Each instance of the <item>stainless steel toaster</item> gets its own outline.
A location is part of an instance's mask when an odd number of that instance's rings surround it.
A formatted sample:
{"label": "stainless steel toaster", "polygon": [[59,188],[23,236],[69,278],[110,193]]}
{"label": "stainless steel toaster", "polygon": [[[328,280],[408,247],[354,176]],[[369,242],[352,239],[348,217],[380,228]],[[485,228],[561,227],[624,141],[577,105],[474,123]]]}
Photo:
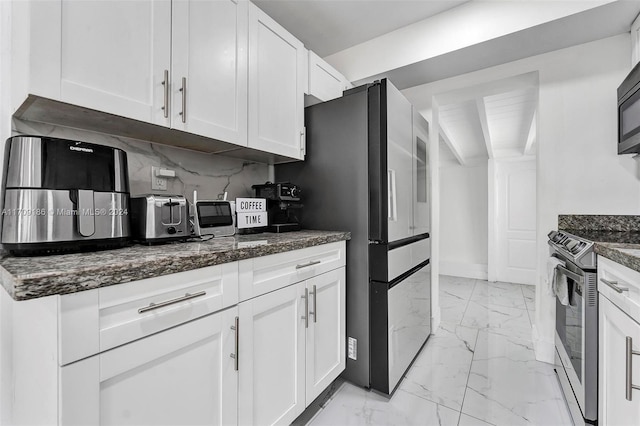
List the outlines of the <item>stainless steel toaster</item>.
{"label": "stainless steel toaster", "polygon": [[116,247],[124,245],[130,238],[129,199],[129,186],[126,153],[119,149],[77,141],[36,136],[15,136],[6,141],[4,163],[5,169],[2,186],[3,207],[1,240],[4,247],[15,254],[37,254],[60,251]]}
{"label": "stainless steel toaster", "polygon": [[185,197],[180,195],[163,195],[150,194],[130,198],[131,209],[132,231],[133,238],[137,241],[148,244],[180,240],[184,240],[190,237],[190,229],[188,205]]}

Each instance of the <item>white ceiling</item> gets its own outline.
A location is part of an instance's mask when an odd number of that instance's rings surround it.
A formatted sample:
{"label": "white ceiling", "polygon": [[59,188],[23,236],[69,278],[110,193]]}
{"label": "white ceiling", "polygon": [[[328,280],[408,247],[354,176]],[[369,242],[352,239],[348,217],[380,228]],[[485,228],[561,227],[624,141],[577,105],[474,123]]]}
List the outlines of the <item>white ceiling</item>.
{"label": "white ceiling", "polygon": [[[533,154],[536,140],[536,111],[538,103],[538,88],[537,73],[530,73],[473,87],[463,88],[437,96],[438,114],[441,131],[441,150],[445,160],[454,158],[459,165],[474,165],[492,158],[507,158]],[[452,161],[442,161],[450,164]]]}
{"label": "white ceiling", "polygon": [[307,48],[324,57],[413,23],[417,22],[469,1],[467,0],[253,0],[254,3],[304,43]]}

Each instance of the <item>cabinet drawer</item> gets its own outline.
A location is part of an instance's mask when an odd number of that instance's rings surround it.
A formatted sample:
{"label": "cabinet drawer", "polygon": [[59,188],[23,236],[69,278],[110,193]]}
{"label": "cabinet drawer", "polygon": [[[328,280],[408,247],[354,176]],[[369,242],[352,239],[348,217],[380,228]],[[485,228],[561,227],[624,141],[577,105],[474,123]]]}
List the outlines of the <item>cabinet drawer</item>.
{"label": "cabinet drawer", "polygon": [[237,303],[238,299],[237,284],[237,262],[225,264],[143,280],[132,283],[99,289],[99,323],[100,351],[106,350],[228,307]]}
{"label": "cabinet drawer", "polygon": [[293,251],[239,261],[239,294],[240,302],[310,278],[345,265],[346,244],[342,241]]}
{"label": "cabinet drawer", "polygon": [[[598,255],[598,292],[604,296],[633,318],[640,318],[640,273],[627,267]],[[613,288],[626,289],[620,292]],[[607,284],[607,282],[611,283],[613,287]]]}

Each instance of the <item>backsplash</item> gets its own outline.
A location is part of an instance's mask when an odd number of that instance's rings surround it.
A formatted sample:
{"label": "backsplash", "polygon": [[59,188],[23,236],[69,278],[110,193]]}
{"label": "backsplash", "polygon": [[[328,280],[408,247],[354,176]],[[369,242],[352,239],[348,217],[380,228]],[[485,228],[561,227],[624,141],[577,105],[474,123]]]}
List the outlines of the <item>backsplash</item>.
{"label": "backsplash", "polygon": [[[228,199],[253,196],[252,185],[266,182],[269,178],[269,165],[219,155],[197,152],[138,140],[41,123],[13,120],[13,135],[37,135],[76,140],[110,146],[122,149],[127,153],[131,195],[136,195],[152,193],[169,194],[184,194],[191,202],[193,190],[198,190],[198,199],[217,199],[219,194],[228,191]],[[167,191],[151,191],[151,166],[158,166],[176,171],[176,177],[167,179]]]}

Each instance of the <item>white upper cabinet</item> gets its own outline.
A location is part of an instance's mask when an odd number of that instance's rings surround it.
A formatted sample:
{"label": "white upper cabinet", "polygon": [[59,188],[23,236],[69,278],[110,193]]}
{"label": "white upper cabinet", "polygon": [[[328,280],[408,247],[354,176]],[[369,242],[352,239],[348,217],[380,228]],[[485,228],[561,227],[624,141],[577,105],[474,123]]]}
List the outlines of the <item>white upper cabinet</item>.
{"label": "white upper cabinet", "polygon": [[262,11],[251,3],[249,9],[249,48],[248,147],[298,159],[304,159],[304,91],[306,86],[307,70],[304,45]]}
{"label": "white upper cabinet", "polygon": [[313,96],[322,102],[337,98],[342,96],[343,91],[353,87],[353,86],[343,75],[312,51],[308,51],[309,82],[307,94]]}
{"label": "white upper cabinet", "polygon": [[[124,2],[62,0],[61,8],[60,100],[73,104],[155,124],[169,124],[162,113],[164,70],[170,70],[171,4],[169,0]],[[55,37],[53,33],[43,37]]]}
{"label": "white upper cabinet", "polygon": [[247,144],[247,62],[248,2],[243,0],[195,1],[173,0],[172,51],[171,127],[204,136],[244,146]]}

